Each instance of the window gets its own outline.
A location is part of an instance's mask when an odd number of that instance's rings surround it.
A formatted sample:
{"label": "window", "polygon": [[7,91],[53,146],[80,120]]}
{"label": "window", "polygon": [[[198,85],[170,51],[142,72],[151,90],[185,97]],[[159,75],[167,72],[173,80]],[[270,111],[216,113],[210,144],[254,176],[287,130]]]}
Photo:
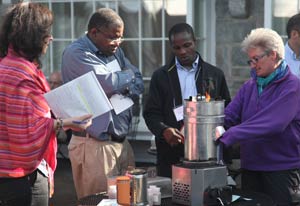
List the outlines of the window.
{"label": "window", "polygon": [[170,60],[171,56],[168,40],[168,31],[173,24],[180,22],[187,22],[193,26],[198,43],[198,50],[204,59],[214,64],[215,62],[215,35],[210,35],[215,33],[215,0],[30,0],[33,2],[38,2],[46,5],[54,12],[54,24],[52,30],[54,39],[47,53],[43,58],[43,71],[47,77],[53,71],[61,69],[61,59],[64,48],[73,41],[84,34],[87,29],[88,20],[93,12],[97,9],[103,7],[107,7],[116,11],[122,18],[125,24],[124,37],[124,41],[121,46],[129,60],[141,70],[145,85],[145,93],[140,100],[140,104],[143,104],[143,99],[147,95],[149,84],[153,71],[165,64]]}
{"label": "window", "polygon": [[[214,1],[204,0],[197,1],[187,0],[128,0],[124,1],[116,0],[60,0],[31,0],[31,1],[45,4],[53,11],[55,20],[52,30],[54,39],[48,50],[47,54],[43,59],[43,71],[47,77],[52,71],[61,69],[61,59],[64,48],[73,41],[84,34],[87,29],[87,24],[91,14],[98,8],[105,7],[111,8],[118,12],[125,22],[125,29],[124,33],[125,41],[121,46],[132,63],[140,68],[145,81],[146,87],[151,77],[153,71],[169,61],[171,55],[168,46],[168,31],[172,25],[178,22],[187,22],[194,26],[196,35],[199,42],[199,51],[205,59],[210,58],[207,60],[213,63],[213,55],[209,51],[215,51],[207,47],[205,36],[211,37],[213,35],[206,35],[205,31],[210,32],[205,28],[207,19],[211,19],[211,17],[205,15],[211,14],[206,7],[210,7]],[[215,25],[210,23],[208,25]]]}
{"label": "window", "polygon": [[292,16],[300,11],[300,0],[290,0],[287,4],[287,0],[265,0],[265,27],[271,28],[278,32],[283,38],[285,42],[287,40],[286,27],[288,19]]}

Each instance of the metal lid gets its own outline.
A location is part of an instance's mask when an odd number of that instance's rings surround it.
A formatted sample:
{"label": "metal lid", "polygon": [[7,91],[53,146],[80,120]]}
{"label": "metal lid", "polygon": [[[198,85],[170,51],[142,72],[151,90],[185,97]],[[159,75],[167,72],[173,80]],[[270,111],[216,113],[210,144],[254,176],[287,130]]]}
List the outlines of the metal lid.
{"label": "metal lid", "polygon": [[131,175],[141,175],[146,173],[146,170],[142,169],[136,169],[138,168],[134,169],[127,172]]}

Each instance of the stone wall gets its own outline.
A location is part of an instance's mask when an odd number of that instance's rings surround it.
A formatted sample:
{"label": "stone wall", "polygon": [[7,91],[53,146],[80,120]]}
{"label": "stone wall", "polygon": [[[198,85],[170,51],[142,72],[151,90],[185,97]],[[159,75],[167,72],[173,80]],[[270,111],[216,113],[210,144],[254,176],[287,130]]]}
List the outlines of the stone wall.
{"label": "stone wall", "polygon": [[216,64],[224,71],[230,92],[232,97],[234,97],[236,93],[245,80],[249,79],[250,75],[250,69],[246,62],[247,60],[247,55],[241,51],[240,44],[249,32],[254,28],[263,27],[264,21],[264,0],[216,0]]}

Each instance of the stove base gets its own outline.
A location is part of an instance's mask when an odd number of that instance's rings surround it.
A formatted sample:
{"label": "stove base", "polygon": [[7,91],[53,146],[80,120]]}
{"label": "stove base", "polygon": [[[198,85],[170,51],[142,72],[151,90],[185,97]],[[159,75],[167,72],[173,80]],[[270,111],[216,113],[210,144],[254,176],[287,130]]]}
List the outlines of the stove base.
{"label": "stove base", "polygon": [[176,165],[172,165],[172,201],[179,204],[195,206],[203,206],[203,196],[206,189],[211,188],[221,188],[227,185],[227,171],[226,166],[210,162],[208,163],[199,162],[199,164],[195,163],[184,162]]}

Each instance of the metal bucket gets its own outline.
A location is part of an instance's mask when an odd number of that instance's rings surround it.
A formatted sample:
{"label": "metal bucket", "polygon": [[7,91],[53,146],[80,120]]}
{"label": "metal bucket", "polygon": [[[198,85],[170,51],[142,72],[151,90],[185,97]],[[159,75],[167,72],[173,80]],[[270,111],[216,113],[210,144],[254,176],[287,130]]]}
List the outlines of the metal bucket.
{"label": "metal bucket", "polygon": [[215,128],[218,126],[223,126],[224,120],[224,101],[213,101],[207,102],[204,100],[197,101],[197,100],[190,101],[186,99],[184,107],[184,131],[185,139],[184,158],[189,161],[198,161],[217,160],[217,148],[214,142],[215,134]]}
{"label": "metal bucket", "polygon": [[130,171],[126,174],[131,178],[131,187],[130,191],[131,199],[131,205],[136,206],[142,206],[147,205],[148,201],[147,200],[147,173],[145,170],[141,169],[135,169]]}

